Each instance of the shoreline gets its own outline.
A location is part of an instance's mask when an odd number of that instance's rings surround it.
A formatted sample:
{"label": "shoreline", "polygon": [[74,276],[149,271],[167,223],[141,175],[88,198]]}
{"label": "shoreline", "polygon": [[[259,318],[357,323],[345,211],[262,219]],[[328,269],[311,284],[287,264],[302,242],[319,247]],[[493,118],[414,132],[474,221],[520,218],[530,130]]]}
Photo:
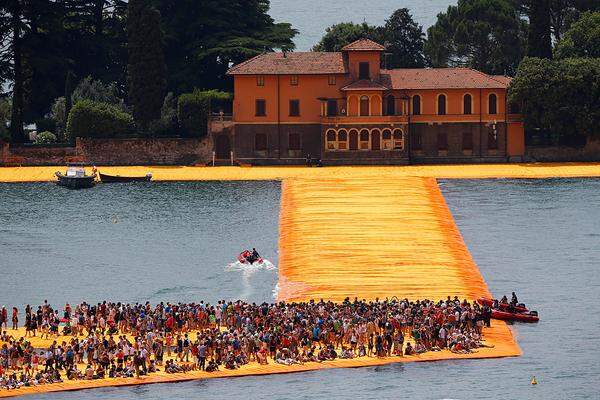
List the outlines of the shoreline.
{"label": "shoreline", "polygon": [[[437,165],[385,166],[350,166],[311,168],[300,166],[252,167],[164,166],[97,166],[99,171],[111,174],[128,176],[142,176],[149,172],[153,174],[152,181],[209,181],[278,180],[308,178],[331,178],[370,174],[392,178],[407,177],[417,177],[447,179],[478,179],[511,178],[535,179],[542,178],[573,178],[600,177],[600,163],[520,163],[518,164],[459,164]],[[0,167],[0,182],[8,183],[13,182],[56,182],[54,172],[64,170],[65,166],[26,166],[24,167]]]}

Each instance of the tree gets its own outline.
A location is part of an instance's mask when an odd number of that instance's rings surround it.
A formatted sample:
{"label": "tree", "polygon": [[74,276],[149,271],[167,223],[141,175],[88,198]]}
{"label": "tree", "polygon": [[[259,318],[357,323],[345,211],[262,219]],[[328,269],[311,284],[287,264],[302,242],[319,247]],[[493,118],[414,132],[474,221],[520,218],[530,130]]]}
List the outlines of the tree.
{"label": "tree", "polygon": [[383,29],[370,25],[365,22],[358,24],[347,22],[344,23],[339,23],[327,28],[325,33],[321,40],[313,47],[312,51],[331,52],[339,52],[344,46],[362,38],[367,38],[383,44]]}
{"label": "tree", "polygon": [[552,58],[551,29],[551,23],[550,0],[529,0],[529,23],[527,49],[527,55],[531,57],[548,58]]}
{"label": "tree", "polygon": [[119,108],[109,104],[87,100],[77,102],[72,108],[67,123],[67,134],[72,141],[77,137],[86,137],[109,138],[129,135],[133,133],[133,119],[131,115],[124,112]]}
{"label": "tree", "polygon": [[[126,59],[121,49],[125,40],[123,33],[123,0],[8,0],[0,4],[0,82],[13,82],[12,90],[18,93],[12,98],[23,105],[14,108],[24,122],[32,122],[44,116],[49,111],[50,105],[55,98],[64,95],[65,81],[68,69],[80,78],[89,75],[110,82],[116,82],[122,92],[123,88]],[[14,35],[15,26],[19,31],[19,36]],[[19,21],[18,26],[10,21]]]}
{"label": "tree", "polygon": [[171,0],[152,0],[152,5],[158,9],[161,15],[162,27],[165,34],[165,57],[168,73],[168,90],[178,94],[191,91],[195,88],[209,88],[230,89],[231,82],[225,75],[231,64],[236,64],[261,53],[278,49],[289,51],[294,49],[293,37],[298,33],[288,23],[275,23],[268,13],[270,5],[268,0],[231,0],[227,1],[217,0],[180,0],[176,4]]}
{"label": "tree", "polygon": [[2,47],[0,55],[0,60],[2,83],[8,80],[12,80],[12,97],[10,129],[12,142],[20,142],[24,141],[23,121],[24,109],[24,85],[23,62],[23,31],[26,26],[26,22],[24,12],[22,0],[7,0],[0,4],[0,43]]}
{"label": "tree", "polygon": [[600,3],[596,0],[550,0],[551,28],[555,41],[560,41],[565,33],[575,21],[577,21],[582,13],[588,11],[600,11]]}
{"label": "tree", "polygon": [[509,93],[509,101],[523,104],[523,113],[526,119],[526,127],[542,129],[550,131],[560,138],[562,143],[571,143],[578,142],[577,137],[582,136],[596,138],[600,138],[600,80],[600,58],[579,58],[551,61],[546,59],[532,58],[527,57],[521,62],[516,76],[511,83]]}
{"label": "tree", "polygon": [[0,140],[9,141],[10,139],[10,132],[8,128],[11,116],[11,99],[4,97],[0,97]]}
{"label": "tree", "polygon": [[414,21],[408,9],[402,8],[395,11],[386,22],[383,28],[384,32],[385,44],[387,52],[391,53],[390,57],[386,60],[386,67],[391,68],[419,68],[425,66],[424,47],[425,39],[425,35],[421,26]]}
{"label": "tree", "polygon": [[565,34],[563,38],[556,44],[555,51],[556,58],[583,57],[587,57],[600,58],[600,12],[585,12],[582,16]]}
{"label": "tree", "polygon": [[89,100],[109,104],[117,107],[125,111],[127,111],[124,101],[121,97],[118,89],[115,83],[106,84],[99,80],[95,80],[90,76],[88,76],[79,83],[73,91],[72,96],[73,105],[83,100]]}
{"label": "tree", "polygon": [[179,96],[177,108],[177,115],[182,131],[186,136],[195,137],[203,137],[207,135],[208,116],[211,109],[211,103],[226,100],[230,100],[231,94],[213,90],[205,91],[195,90],[191,93],[186,93]]}
{"label": "tree", "polygon": [[128,67],[128,96],[134,119],[137,125],[142,129],[146,128],[151,121],[160,119],[164,96],[166,91],[166,69],[162,44],[163,39],[160,24],[160,15],[158,11],[149,5],[149,0],[129,0],[128,7],[128,23],[127,27],[129,60]]}
{"label": "tree", "polygon": [[425,52],[433,67],[458,66],[466,66],[477,69],[490,74],[511,74],[515,72],[523,55],[524,43],[524,23],[520,20],[518,11],[513,2],[506,0],[459,0],[457,6],[449,6],[446,12],[438,14],[437,23],[428,29],[428,36],[425,46]]}

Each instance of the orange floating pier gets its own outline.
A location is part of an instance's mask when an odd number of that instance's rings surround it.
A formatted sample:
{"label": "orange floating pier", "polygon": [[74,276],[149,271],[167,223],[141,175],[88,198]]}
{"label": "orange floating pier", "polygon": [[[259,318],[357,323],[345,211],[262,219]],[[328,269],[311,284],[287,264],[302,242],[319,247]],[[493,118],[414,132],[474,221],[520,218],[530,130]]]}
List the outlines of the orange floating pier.
{"label": "orange floating pier", "polygon": [[[282,205],[280,217],[279,300],[300,301],[322,298],[341,302],[345,297],[365,299],[401,297],[438,300],[451,296],[473,300],[481,296],[491,297],[486,284],[463,241],[434,178],[402,175],[392,169],[356,168],[350,173],[311,172],[298,173],[298,169],[283,182]],[[225,370],[211,373],[196,371],[183,374],[156,373],[146,377],[77,381],[0,391],[0,397],[111,386],[119,386],[213,378],[297,372],[333,368],[370,366],[399,362],[427,361],[518,356],[521,352],[508,326],[502,321],[493,321],[492,328],[484,328],[484,341],[487,346],[469,354],[455,354],[446,350],[405,357],[371,358],[367,357],[327,362],[288,366],[271,363],[265,366],[253,363],[236,370]]]}

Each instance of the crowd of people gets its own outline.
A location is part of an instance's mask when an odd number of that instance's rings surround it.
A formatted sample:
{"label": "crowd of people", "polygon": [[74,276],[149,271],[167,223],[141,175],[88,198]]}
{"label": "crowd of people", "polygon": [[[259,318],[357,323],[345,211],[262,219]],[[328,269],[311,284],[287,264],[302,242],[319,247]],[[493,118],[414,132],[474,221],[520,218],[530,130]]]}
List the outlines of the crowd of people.
{"label": "crowd of people", "polygon": [[[17,337],[7,328],[18,329],[20,312],[14,307],[10,315],[4,307],[0,313],[0,388],[9,389],[68,380],[137,377],[162,370],[168,373],[183,373],[196,370],[212,372],[221,369],[236,369],[248,363],[291,365],[332,360],[339,358],[409,356],[427,352],[447,350],[457,353],[470,353],[482,346],[482,328],[490,325],[491,309],[449,297],[436,303],[430,300],[414,301],[391,299],[371,301],[346,300],[342,303],[319,301],[264,304],[220,301],[214,305],[203,302],[184,304],[161,303],[156,305],[102,302],[95,305],[84,303],[74,306],[66,304],[62,312],[45,302],[35,309],[27,305],[23,320],[26,334]],[[32,344],[37,336],[51,344],[46,348],[35,348]]]}

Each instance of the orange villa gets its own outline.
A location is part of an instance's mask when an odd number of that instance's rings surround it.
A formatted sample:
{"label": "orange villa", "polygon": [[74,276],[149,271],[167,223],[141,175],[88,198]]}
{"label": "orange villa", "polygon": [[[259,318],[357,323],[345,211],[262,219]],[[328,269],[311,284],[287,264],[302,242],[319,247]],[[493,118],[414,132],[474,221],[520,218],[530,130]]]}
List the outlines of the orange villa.
{"label": "orange villa", "polygon": [[468,68],[381,69],[384,46],[367,39],[361,39],[344,47],[341,52],[315,52],[265,53],[232,67],[228,72],[234,79],[233,118],[226,123],[223,117],[210,121],[216,159],[230,159],[258,165],[303,163],[307,157],[322,159],[324,165],[357,164],[393,164],[459,162],[501,162],[521,159],[524,153],[524,132],[522,119],[515,107],[508,107],[506,96],[510,78],[503,76],[493,76]]}

